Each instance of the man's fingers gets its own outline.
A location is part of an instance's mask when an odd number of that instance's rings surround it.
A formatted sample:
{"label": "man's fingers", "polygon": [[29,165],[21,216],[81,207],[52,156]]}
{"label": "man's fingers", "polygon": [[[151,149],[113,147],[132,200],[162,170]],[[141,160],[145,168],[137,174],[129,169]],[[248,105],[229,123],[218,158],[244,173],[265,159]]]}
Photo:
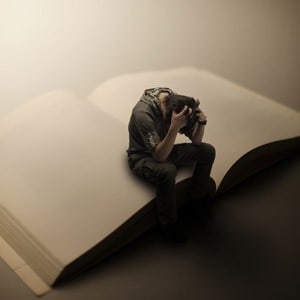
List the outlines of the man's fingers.
{"label": "man's fingers", "polygon": [[184,115],[186,114],[188,110],[188,106],[185,106],[181,113]]}
{"label": "man's fingers", "polygon": [[203,112],[200,108],[199,106],[194,110],[198,113],[203,113]]}
{"label": "man's fingers", "polygon": [[185,105],[184,109],[178,114],[182,115],[186,115],[184,116],[189,115],[190,115],[192,111],[190,107],[189,109],[189,107]]}

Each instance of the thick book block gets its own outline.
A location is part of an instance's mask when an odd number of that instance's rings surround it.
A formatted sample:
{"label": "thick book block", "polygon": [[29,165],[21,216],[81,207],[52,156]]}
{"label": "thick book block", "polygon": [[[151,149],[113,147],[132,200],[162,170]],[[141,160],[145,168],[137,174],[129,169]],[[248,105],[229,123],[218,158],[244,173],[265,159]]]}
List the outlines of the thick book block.
{"label": "thick book block", "polygon": [[68,92],[59,91],[50,93],[33,100],[17,110],[6,119],[2,120],[0,128],[0,196],[1,200],[0,213],[0,234],[24,261],[23,270],[29,266],[48,285],[52,285],[59,277],[65,267],[103,240],[129,219],[154,197],[154,192],[148,185],[138,184],[129,171],[126,162],[127,128],[119,121],[100,111],[90,103],[85,102]]}
{"label": "thick book block", "polygon": [[[212,171],[212,176],[216,181],[219,194],[225,192],[248,176],[300,149],[300,118],[298,112],[273,101],[206,71],[200,71],[191,67],[171,70],[124,75],[105,82],[95,89],[86,101],[67,91],[54,91],[31,100],[0,120],[0,255],[32,290],[39,295],[48,291],[49,287],[89,267],[112,253],[156,223],[155,191],[153,187],[136,178],[130,171],[127,164],[126,150],[128,146],[128,133],[127,126],[132,108],[146,88],[158,86],[167,86],[180,93],[200,98],[201,107],[208,117],[204,141],[215,145],[217,155]],[[193,170],[188,168],[179,172],[177,178],[176,195],[179,206],[183,204]],[[176,142],[188,142],[187,138],[181,135]]]}

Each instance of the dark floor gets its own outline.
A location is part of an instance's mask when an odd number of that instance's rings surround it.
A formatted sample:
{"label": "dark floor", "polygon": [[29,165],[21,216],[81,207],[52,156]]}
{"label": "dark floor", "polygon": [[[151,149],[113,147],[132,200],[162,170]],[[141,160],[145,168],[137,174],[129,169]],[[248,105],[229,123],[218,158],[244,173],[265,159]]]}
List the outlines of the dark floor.
{"label": "dark floor", "polygon": [[[44,300],[89,299],[131,299],[166,299],[188,299],[221,300],[229,299],[254,300],[292,300],[300,299],[300,197],[298,196],[300,187],[300,154],[276,165],[253,177],[225,195],[219,198],[209,219],[204,224],[193,211],[187,209],[180,214],[180,222],[188,233],[189,239],[187,243],[175,247],[165,244],[155,229],[150,231],[124,248],[119,252],[79,277],[57,288],[42,298]],[[28,300],[36,298],[1,260],[0,265],[0,300]]]}

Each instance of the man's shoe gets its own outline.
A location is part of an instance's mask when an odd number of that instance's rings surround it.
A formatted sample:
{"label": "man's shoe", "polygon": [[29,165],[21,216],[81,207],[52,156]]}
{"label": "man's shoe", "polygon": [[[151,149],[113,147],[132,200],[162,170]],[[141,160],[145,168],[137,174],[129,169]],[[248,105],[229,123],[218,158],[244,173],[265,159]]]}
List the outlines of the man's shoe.
{"label": "man's shoe", "polygon": [[173,243],[182,243],[186,241],[187,239],[187,237],[178,225],[177,223],[169,223],[165,224],[160,224],[160,229],[162,234],[165,239]]}

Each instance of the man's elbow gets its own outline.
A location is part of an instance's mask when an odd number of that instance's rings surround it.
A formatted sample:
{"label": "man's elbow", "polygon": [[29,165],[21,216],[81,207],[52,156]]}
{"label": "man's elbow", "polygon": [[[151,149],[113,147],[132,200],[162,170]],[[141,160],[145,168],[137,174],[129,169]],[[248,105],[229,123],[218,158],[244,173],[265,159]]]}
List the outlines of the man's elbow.
{"label": "man's elbow", "polygon": [[156,148],[152,154],[153,159],[158,162],[164,162],[166,159],[160,155],[158,152],[157,154]]}
{"label": "man's elbow", "polygon": [[193,138],[192,140],[191,138],[192,144],[199,145],[202,143],[202,139]]}
{"label": "man's elbow", "polygon": [[155,161],[158,162],[163,162],[166,160],[161,157],[154,154],[152,156]]}

